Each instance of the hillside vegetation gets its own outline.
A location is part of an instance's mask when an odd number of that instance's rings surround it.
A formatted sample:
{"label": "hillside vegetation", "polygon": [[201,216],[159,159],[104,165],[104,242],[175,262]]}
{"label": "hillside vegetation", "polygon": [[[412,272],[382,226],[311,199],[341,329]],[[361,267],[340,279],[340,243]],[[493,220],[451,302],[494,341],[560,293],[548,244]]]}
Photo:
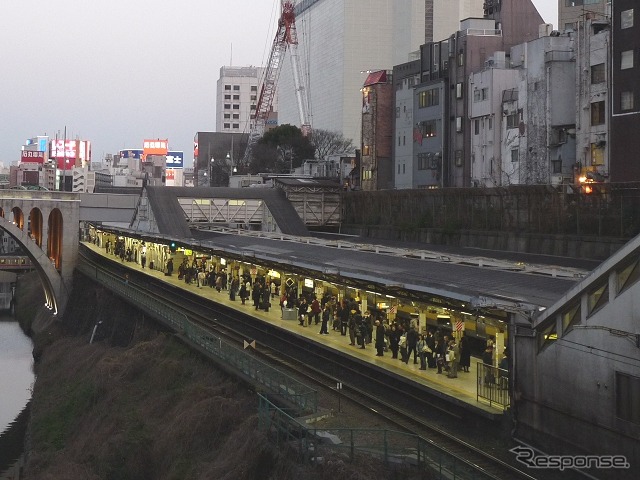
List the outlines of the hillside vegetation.
{"label": "hillside vegetation", "polygon": [[[71,302],[64,320],[51,322],[35,336],[39,358],[33,399],[27,462],[23,478],[36,480],[147,479],[339,479],[425,478],[383,468],[378,462],[368,458],[359,464],[347,463],[341,459],[328,460],[322,465],[300,465],[274,448],[272,442],[257,429],[257,396],[243,384],[221,372],[212,363],[193,352],[170,333],[160,331],[138,312],[106,291],[80,277],[76,280]],[[94,344],[88,344],[94,323],[101,321]],[[23,288],[24,276],[17,289]],[[23,296],[19,304],[26,304]]]}

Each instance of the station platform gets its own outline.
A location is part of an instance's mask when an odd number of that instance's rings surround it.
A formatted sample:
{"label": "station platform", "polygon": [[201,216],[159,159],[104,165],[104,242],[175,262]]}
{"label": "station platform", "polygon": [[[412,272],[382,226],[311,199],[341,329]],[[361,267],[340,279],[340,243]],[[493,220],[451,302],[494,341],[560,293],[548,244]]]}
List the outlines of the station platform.
{"label": "station platform", "polygon": [[[421,365],[413,363],[412,357],[406,365],[399,359],[393,359],[390,350],[381,357],[376,356],[374,345],[368,344],[365,349],[350,345],[349,336],[342,336],[339,331],[335,331],[329,326],[329,335],[319,335],[320,325],[300,326],[297,318],[285,319],[279,306],[279,298],[274,298],[268,313],[263,310],[255,310],[250,298],[244,306],[237,295],[235,301],[230,301],[228,289],[219,292],[214,288],[187,283],[178,279],[177,273],[169,277],[159,270],[143,269],[138,263],[125,261],[121,264],[139,272],[169,283],[207,299],[263,320],[280,328],[295,332],[301,336],[375,365],[424,386],[437,393],[443,398],[449,398],[459,404],[463,404],[468,408],[486,416],[495,417],[503,413],[503,407],[491,404],[477,397],[477,377],[476,364],[482,360],[472,356],[470,372],[458,371],[458,378],[449,378],[446,373],[438,374],[436,369],[419,370]],[[87,247],[105,257],[121,263],[118,257],[106,253],[105,249],[88,242],[80,242]]]}

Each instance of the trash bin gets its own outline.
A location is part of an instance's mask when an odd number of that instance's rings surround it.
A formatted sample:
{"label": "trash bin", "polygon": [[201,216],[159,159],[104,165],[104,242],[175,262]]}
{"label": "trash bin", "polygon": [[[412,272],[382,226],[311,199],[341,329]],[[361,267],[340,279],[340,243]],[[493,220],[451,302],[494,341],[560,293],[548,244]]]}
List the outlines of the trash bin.
{"label": "trash bin", "polygon": [[282,319],[285,320],[296,320],[297,316],[297,309],[291,308],[283,308],[282,311]]}

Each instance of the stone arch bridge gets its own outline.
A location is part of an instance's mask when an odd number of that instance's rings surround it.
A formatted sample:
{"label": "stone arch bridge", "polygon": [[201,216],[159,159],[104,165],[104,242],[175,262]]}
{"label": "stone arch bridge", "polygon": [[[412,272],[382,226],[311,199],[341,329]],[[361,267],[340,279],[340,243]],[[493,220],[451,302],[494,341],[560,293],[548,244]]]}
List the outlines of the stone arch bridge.
{"label": "stone arch bridge", "polygon": [[0,227],[21,246],[37,271],[43,286],[47,307],[57,314],[62,313],[66,305],[71,287],[72,274],[76,264],[78,252],[80,198],[77,193],[8,189],[0,191]]}

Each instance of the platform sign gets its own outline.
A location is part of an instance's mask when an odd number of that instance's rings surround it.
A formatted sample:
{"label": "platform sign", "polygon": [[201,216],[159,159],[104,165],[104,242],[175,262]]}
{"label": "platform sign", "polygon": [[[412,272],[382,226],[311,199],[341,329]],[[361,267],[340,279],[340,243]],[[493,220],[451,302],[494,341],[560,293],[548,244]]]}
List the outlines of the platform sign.
{"label": "platform sign", "polygon": [[244,347],[242,348],[247,349],[248,347],[252,347],[254,349],[256,348],[256,344],[255,340],[251,341],[252,342],[248,342],[245,340],[242,342],[244,343]]}
{"label": "platform sign", "polygon": [[463,322],[460,320],[456,320],[455,324],[455,328],[456,332],[462,332],[464,329],[464,322]]}

